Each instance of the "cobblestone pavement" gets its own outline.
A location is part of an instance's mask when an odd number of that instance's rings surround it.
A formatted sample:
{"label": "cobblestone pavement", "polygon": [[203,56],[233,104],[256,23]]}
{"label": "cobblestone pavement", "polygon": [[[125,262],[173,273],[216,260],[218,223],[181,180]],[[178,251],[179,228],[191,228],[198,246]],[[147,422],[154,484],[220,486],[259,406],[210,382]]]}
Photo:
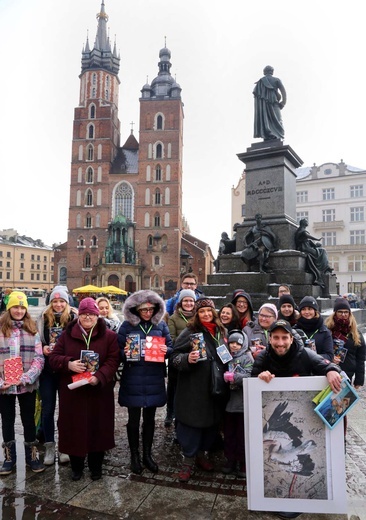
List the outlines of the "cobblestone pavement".
{"label": "cobblestone pavement", "polygon": [[[177,477],[181,461],[180,447],[174,443],[174,427],[164,428],[165,409],[158,409],[153,453],[159,465],[159,474],[153,475],[146,470],[139,476],[131,474],[129,468],[129,454],[126,433],[127,412],[116,403],[116,447],[106,455],[102,480],[93,483],[87,472],[79,482],[72,482],[70,478],[71,468],[57,464],[46,468],[45,473],[35,474],[24,467],[24,458],[22,429],[18,418],[16,423],[18,458],[17,471],[8,476],[0,478],[0,519],[15,520],[80,518],[85,520],[150,519],[198,519],[223,519],[234,518],[246,520],[267,520],[276,518],[275,514],[269,512],[247,511],[246,480],[224,475],[219,471],[224,460],[221,449],[212,454],[215,469],[213,473],[196,472],[188,484],[180,484]],[[301,520],[366,520],[366,389],[361,389],[361,400],[349,413],[346,455],[346,469],[348,514],[301,514]]]}

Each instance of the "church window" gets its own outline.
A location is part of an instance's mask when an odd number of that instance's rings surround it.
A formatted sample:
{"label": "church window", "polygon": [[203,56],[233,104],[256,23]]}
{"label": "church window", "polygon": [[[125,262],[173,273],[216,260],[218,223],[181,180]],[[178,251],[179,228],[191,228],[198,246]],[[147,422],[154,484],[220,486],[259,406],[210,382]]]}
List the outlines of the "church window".
{"label": "church window", "polygon": [[80,144],[79,149],[78,160],[83,160],[83,146],[81,145]]}
{"label": "church window", "polygon": [[90,119],[94,119],[96,116],[96,108],[94,104],[91,104],[90,107],[90,113],[89,115]]}
{"label": "church window", "polygon": [[159,256],[155,256],[154,261],[155,266],[159,266],[160,264],[160,258]]}
{"label": "church window", "polygon": [[149,164],[146,169],[146,181],[150,181],[151,179],[151,167]]}
{"label": "church window", "polygon": [[156,227],[160,227],[160,216],[157,212],[154,217],[154,226]]}
{"label": "church window", "polygon": [[87,147],[87,160],[89,161],[93,161],[94,155],[94,148],[92,144],[89,144]]}
{"label": "church window", "polygon": [[162,158],[163,156],[162,150],[162,146],[159,142],[156,146],[156,158]]}
{"label": "church window", "polygon": [[163,248],[166,247],[167,247],[168,243],[167,235],[163,234],[165,235],[162,235],[161,244]]}
{"label": "church window", "polygon": [[97,81],[97,74],[95,73],[93,73],[92,78],[92,84],[95,85],[96,85]]}
{"label": "church window", "polygon": [[87,228],[91,228],[92,226],[92,218],[90,214],[88,213],[86,216],[85,223],[85,227]]}
{"label": "church window", "polygon": [[161,203],[161,193],[159,189],[158,188],[155,192],[155,205],[160,205]]}
{"label": "church window", "polygon": [[170,181],[171,179],[170,174],[171,176],[171,169],[170,165],[167,165],[166,168],[166,181]]}
{"label": "church window", "polygon": [[85,245],[85,241],[83,236],[80,236],[78,239],[78,247],[84,247]]}
{"label": "church window", "polygon": [[97,238],[94,234],[91,239],[91,247],[96,247],[97,245]]}
{"label": "church window", "polygon": [[160,165],[157,165],[155,169],[155,181],[160,181],[162,180],[161,167]]}
{"label": "church window", "polygon": [[160,286],[159,281],[159,277],[157,274],[154,278],[154,286],[155,288],[159,288]]}
{"label": "church window", "polygon": [[149,235],[148,238],[148,247],[151,248],[153,247],[153,239],[152,235]]}
{"label": "church window", "polygon": [[81,191],[79,190],[77,190],[76,195],[76,205],[79,206],[81,205]]}
{"label": "church window", "polygon": [[79,212],[76,217],[76,227],[79,228],[81,227],[81,215]]}
{"label": "church window", "polygon": [[133,190],[130,184],[126,182],[121,182],[123,183],[119,184],[115,191],[114,200],[114,216],[122,215],[131,221],[133,221]]}
{"label": "church window", "polygon": [[98,212],[95,217],[95,227],[100,228],[100,215]]}
{"label": "church window", "polygon": [[164,216],[164,225],[165,227],[169,227],[170,225],[170,216],[169,212],[166,212]]}
{"label": "church window", "polygon": [[163,129],[163,119],[162,115],[159,114],[157,117],[156,122],[156,128],[159,130]]}
{"label": "church window", "polygon": [[93,183],[93,170],[90,166],[87,170],[87,177],[86,182],[89,183]]}
{"label": "church window", "polygon": [[108,74],[106,77],[106,87],[109,88],[110,86],[110,77]]}
{"label": "church window", "polygon": [[105,89],[105,99],[108,100],[109,100],[110,95],[109,94],[109,89]]}
{"label": "church window", "polygon": [[88,134],[87,138],[90,139],[94,139],[94,125],[92,124],[91,123],[88,127]]}
{"label": "church window", "polygon": [[93,195],[92,190],[88,189],[86,193],[86,206],[92,206],[93,204]]}
{"label": "church window", "polygon": [[86,268],[90,268],[91,266],[91,258],[89,253],[86,253],[84,259],[84,267]]}
{"label": "church window", "polygon": [[92,92],[91,96],[92,98],[96,98],[96,88],[94,87],[92,88]]}
{"label": "church window", "polygon": [[144,222],[144,226],[146,227],[150,227],[150,216],[148,212],[145,213]]}
{"label": "church window", "polygon": [[167,158],[171,158],[171,154],[172,148],[171,143],[168,143],[167,152]]}

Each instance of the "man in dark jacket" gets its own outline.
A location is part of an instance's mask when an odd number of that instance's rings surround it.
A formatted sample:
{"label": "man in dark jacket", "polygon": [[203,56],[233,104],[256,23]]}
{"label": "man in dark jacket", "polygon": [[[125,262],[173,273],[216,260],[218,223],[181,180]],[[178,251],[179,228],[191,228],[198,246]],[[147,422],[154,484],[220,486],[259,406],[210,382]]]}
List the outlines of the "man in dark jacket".
{"label": "man in dark jacket", "polygon": [[[269,329],[269,345],[266,350],[259,353],[255,360],[252,371],[252,377],[257,376],[264,381],[268,383],[275,377],[285,377],[319,375],[325,375],[333,392],[339,392],[341,389],[341,381],[340,368],[322,357],[315,352],[294,341],[293,331],[290,324],[285,320],[280,319],[274,322]],[[276,514],[281,518],[295,518],[301,514],[293,512],[280,512]]]}
{"label": "man in dark jacket", "polygon": [[285,377],[319,375],[325,375],[331,388],[335,392],[339,392],[341,388],[341,383],[340,368],[335,364],[330,362],[310,349],[304,348],[301,344],[294,341],[293,331],[290,324],[285,320],[278,320],[273,323],[269,329],[269,347],[258,355],[253,365],[252,376],[257,376],[261,379],[269,383],[274,377]]}

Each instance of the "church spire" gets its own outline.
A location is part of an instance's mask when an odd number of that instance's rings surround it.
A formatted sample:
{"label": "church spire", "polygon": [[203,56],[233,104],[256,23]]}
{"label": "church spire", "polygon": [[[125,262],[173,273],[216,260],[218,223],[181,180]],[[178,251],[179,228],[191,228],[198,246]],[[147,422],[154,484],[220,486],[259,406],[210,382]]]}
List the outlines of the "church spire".
{"label": "church spire", "polygon": [[104,69],[117,75],[119,71],[119,65],[120,59],[116,51],[116,44],[114,44],[113,53],[112,51],[107,29],[108,16],[105,10],[105,5],[104,0],[102,0],[100,11],[96,16],[98,21],[97,31],[93,49],[90,52],[89,43],[89,38],[87,38],[87,42],[82,54],[82,72],[83,72],[89,69]]}

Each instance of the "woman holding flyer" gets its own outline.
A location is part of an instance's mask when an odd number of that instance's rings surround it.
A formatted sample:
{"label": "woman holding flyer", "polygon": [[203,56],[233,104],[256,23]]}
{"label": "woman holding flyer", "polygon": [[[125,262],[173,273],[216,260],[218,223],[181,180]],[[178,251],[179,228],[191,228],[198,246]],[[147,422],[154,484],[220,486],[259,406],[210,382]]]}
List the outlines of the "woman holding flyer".
{"label": "woman holding flyer", "polygon": [[[40,377],[40,392],[42,403],[41,422],[41,426],[44,438],[45,453],[44,460],[44,465],[52,465],[55,461],[55,428],[54,417],[58,390],[59,376],[50,367],[49,360],[49,356],[55,345],[58,338],[68,323],[74,320],[77,316],[77,310],[69,306],[68,294],[62,287],[58,287],[51,292],[49,300],[49,304],[39,317],[37,321],[37,327],[42,342],[43,354],[45,357],[45,365]],[[69,462],[69,458],[67,454],[58,452],[58,460],[61,464]]]}
{"label": "woman holding flyer", "polygon": [[18,291],[12,291],[9,296],[6,306],[6,311],[2,314],[0,322],[0,409],[2,424],[2,430],[4,454],[5,458],[0,471],[0,475],[7,475],[11,473],[16,464],[15,421],[16,413],[16,399],[18,401],[24,432],[24,440],[26,464],[36,473],[45,471],[44,465],[40,462],[37,447],[35,422],[34,420],[36,393],[39,383],[39,379],[44,363],[44,358],[42,352],[42,346],[35,323],[28,312],[28,302],[25,294]]}
{"label": "woman holding flyer", "polygon": [[364,385],[365,373],[365,367],[366,347],[363,335],[357,328],[357,323],[352,313],[348,300],[340,297],[335,300],[333,312],[327,319],[325,324],[332,333],[333,340],[340,340],[337,344],[341,346],[339,353],[335,351],[335,355],[333,362],[338,364],[348,377],[356,389]]}
{"label": "woman holding flyer", "polygon": [[[114,436],[114,376],[119,364],[119,352],[116,333],[108,329],[103,318],[99,318],[99,309],[94,299],[87,297],[80,302],[78,319],[68,324],[64,332],[59,338],[49,357],[50,369],[60,373],[59,398],[59,450],[70,455],[73,481],[80,480],[83,474],[85,457],[87,457],[92,480],[99,480],[102,475],[102,465],[105,451],[115,447]],[[73,385],[78,387],[71,390],[69,385],[78,378],[82,379]]]}
{"label": "woman holding flyer", "polygon": [[151,452],[155,428],[155,415],[157,407],[163,407],[166,403],[166,393],[165,384],[166,368],[165,359],[169,357],[172,350],[172,342],[167,324],[163,319],[165,312],[165,302],[153,291],[145,290],[135,292],[125,300],[124,311],[125,320],[122,324],[118,333],[118,340],[124,367],[121,378],[118,403],[128,408],[128,420],[127,429],[128,439],[131,455],[131,469],[133,473],[141,474],[142,468],[139,452],[139,429],[142,409],[143,421],[142,441],[143,445],[143,463],[147,469],[154,473],[158,472],[158,466],[152,457]]}
{"label": "woman holding flyer", "polygon": [[205,452],[210,450],[216,440],[225,409],[226,398],[213,395],[212,367],[214,363],[224,365],[216,350],[226,344],[226,330],[218,317],[213,301],[207,298],[199,298],[195,304],[195,315],[189,322],[187,328],[177,337],[172,356],[172,364],[179,372],[176,393],[175,408],[177,424],[177,437],[182,449],[184,458],[179,477],[180,482],[187,482],[190,478],[195,463],[201,469],[208,471],[213,471],[213,465],[205,456]]}

